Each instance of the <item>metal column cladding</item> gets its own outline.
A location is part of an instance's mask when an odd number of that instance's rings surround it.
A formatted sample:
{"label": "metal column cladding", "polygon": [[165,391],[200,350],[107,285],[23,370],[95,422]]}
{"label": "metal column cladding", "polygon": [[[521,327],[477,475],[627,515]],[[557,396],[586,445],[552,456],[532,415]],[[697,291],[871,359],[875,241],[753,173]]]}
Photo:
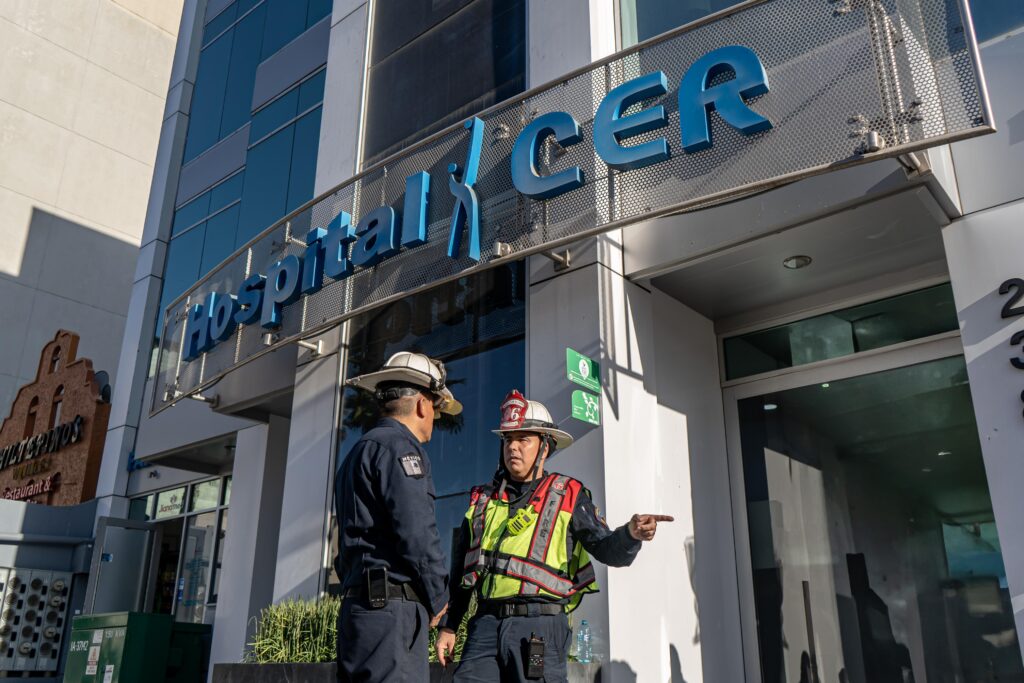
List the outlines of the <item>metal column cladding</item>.
{"label": "metal column cladding", "polygon": [[[165,316],[153,406],[155,412],[219,379],[224,373],[281,345],[316,333],[373,306],[488,267],[644,219],[701,207],[837,168],[991,132],[992,122],[967,7],[943,0],[752,0],[641,44],[488,109],[467,121],[434,135],[368,169],[265,230],[168,307]],[[272,345],[263,344],[266,330],[274,331]]]}

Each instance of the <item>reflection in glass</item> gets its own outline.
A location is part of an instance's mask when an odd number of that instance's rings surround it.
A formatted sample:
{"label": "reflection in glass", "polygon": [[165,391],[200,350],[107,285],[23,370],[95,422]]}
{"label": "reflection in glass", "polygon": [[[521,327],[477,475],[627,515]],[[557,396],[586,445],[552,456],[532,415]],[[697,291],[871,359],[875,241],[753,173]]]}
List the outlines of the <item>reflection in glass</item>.
{"label": "reflection in glass", "polygon": [[178,589],[179,593],[176,614],[176,621],[190,623],[204,623],[204,619],[217,534],[217,513],[213,511],[189,517],[183,546]]}
{"label": "reflection in glass", "polygon": [[160,492],[157,494],[154,514],[153,517],[158,520],[179,515],[184,512],[186,487],[181,487]]}
{"label": "reflection in glass", "polygon": [[728,338],[723,341],[727,380],[849,355],[956,330],[959,324],[950,284],[941,285],[840,310],[767,329]]}
{"label": "reflection in glass", "polygon": [[1024,675],[963,358],[955,357],[739,401],[743,468],[761,668],[764,683],[824,681],[883,683],[1019,680]]}
{"label": "reflection in glass", "polygon": [[204,510],[213,508],[217,506],[219,498],[219,489],[220,479],[210,480],[193,485],[192,490],[192,494],[189,503],[189,512]]}
{"label": "reflection in glass", "polygon": [[[438,499],[436,508],[443,549],[450,554],[451,536],[467,504],[467,495],[471,486],[490,480],[497,464],[498,442],[491,432],[498,415],[498,406],[511,388],[525,388],[525,341],[524,270],[522,262],[502,266],[420,293],[354,318],[350,323],[346,378],[376,370],[393,354],[404,349],[421,352],[444,361],[452,390],[465,407],[461,416],[444,416],[436,422],[432,438],[426,445]],[[343,459],[365,430],[379,419],[375,401],[368,392],[345,389],[339,457]],[[332,557],[336,552],[336,535],[332,541]]]}
{"label": "reflection in glass", "polygon": [[736,4],[738,0],[619,0],[622,48],[628,47]]}

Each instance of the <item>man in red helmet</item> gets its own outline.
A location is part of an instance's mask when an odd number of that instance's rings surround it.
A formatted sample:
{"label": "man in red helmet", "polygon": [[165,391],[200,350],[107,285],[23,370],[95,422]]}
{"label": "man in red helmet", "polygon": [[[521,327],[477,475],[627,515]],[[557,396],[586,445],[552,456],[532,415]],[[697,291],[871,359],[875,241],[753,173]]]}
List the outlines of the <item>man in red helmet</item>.
{"label": "man in red helmet", "polygon": [[583,594],[598,590],[589,555],[611,566],[629,566],[644,542],[653,539],[659,521],[670,522],[672,516],[636,513],[628,523],[612,531],[596,510],[589,491],[578,481],[562,474],[545,472],[545,463],[558,448],[568,448],[574,438],[554,424],[547,408],[513,390],[502,403],[498,433],[503,443],[501,463],[491,484],[474,488],[452,562],[451,601],[446,621],[436,641],[440,663],[447,664],[455,645],[455,632],[467,610],[473,590],[478,594],[478,609],[468,628],[467,638],[454,679],[456,683],[535,680],[566,681],[569,631],[567,614],[580,604]]}

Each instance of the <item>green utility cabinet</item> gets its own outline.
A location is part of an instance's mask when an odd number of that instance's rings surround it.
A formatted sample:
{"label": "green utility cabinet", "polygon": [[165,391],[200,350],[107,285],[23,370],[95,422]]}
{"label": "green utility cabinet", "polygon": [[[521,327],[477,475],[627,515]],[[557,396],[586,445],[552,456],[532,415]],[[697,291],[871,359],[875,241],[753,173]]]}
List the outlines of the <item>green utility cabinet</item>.
{"label": "green utility cabinet", "polygon": [[210,626],[174,623],[171,615],[127,612],[81,616],[74,619],[65,670],[64,683],[205,683]]}

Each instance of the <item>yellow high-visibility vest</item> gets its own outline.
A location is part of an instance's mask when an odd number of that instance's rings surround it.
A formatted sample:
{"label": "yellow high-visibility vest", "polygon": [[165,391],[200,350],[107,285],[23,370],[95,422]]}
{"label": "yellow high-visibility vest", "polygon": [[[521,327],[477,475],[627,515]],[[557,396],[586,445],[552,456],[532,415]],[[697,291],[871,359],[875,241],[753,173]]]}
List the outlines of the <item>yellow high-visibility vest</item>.
{"label": "yellow high-visibility vest", "polygon": [[598,591],[592,563],[581,543],[568,547],[570,521],[578,498],[584,489],[580,481],[553,472],[546,476],[536,488],[529,504],[533,509],[532,520],[518,533],[511,533],[508,527],[510,505],[506,494],[500,500],[492,485],[472,489],[470,506],[466,514],[470,533],[461,586],[469,588],[479,585],[480,598],[498,600],[527,595],[536,595],[557,599],[569,598],[566,611],[575,610],[585,593]]}

